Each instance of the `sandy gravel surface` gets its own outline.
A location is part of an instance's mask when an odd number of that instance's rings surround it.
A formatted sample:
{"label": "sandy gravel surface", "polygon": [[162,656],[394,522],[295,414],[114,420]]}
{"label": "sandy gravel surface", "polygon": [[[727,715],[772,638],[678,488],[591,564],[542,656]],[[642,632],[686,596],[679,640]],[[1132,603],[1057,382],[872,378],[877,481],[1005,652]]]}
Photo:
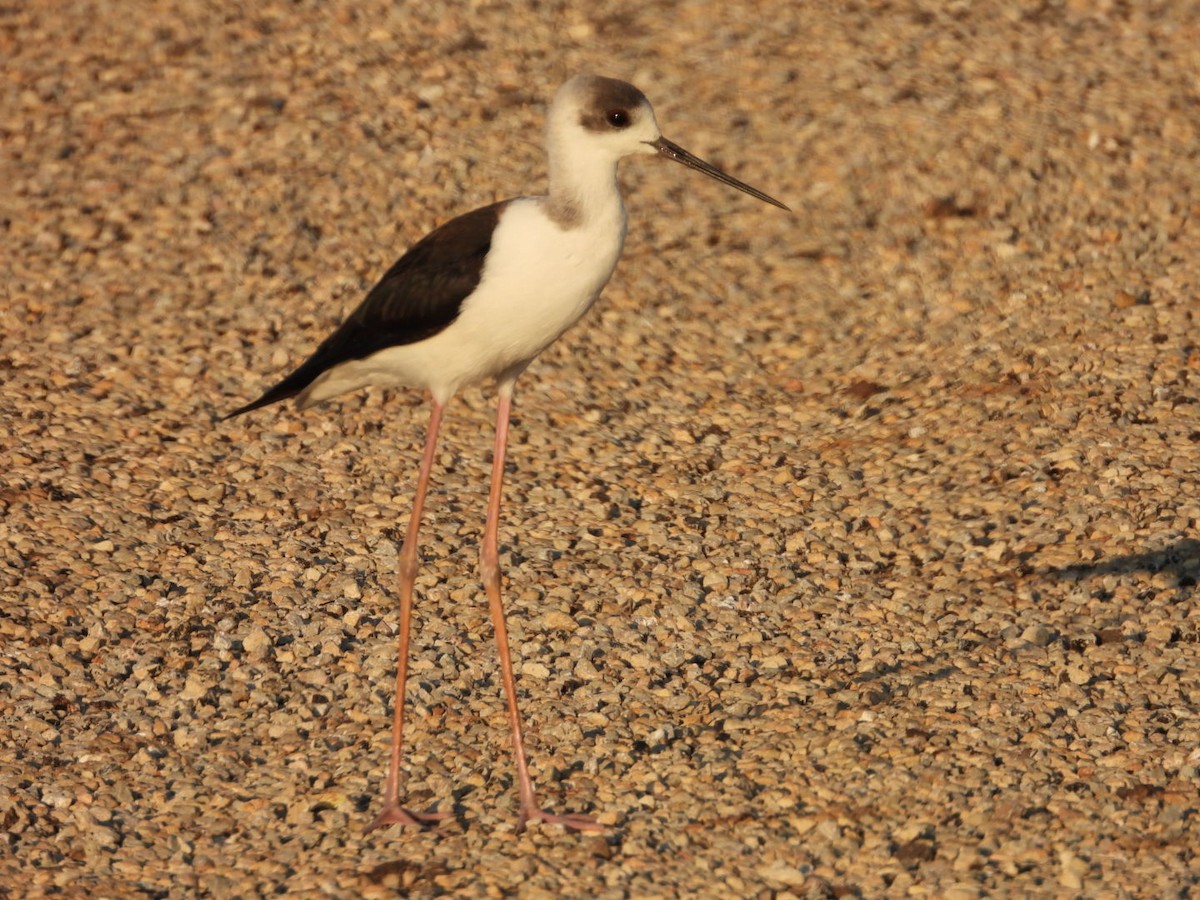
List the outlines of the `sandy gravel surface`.
{"label": "sandy gravel surface", "polygon": [[[0,435],[0,825],[0,896],[929,897],[1181,897],[1200,890],[1200,607],[1200,10],[1195,3],[750,3],[430,4],[33,1],[0,5]],[[632,224],[625,256],[600,305],[519,384],[502,545],[510,616],[535,778],[552,810],[596,811],[610,828],[599,838],[538,827],[514,836],[516,798],[490,622],[475,570],[491,444],[491,393],[473,388],[451,406],[429,509],[418,603],[405,792],[414,806],[454,810],[446,835],[389,830],[364,837],[384,776],[394,660],[396,543],[407,513],[427,408],[416,393],[367,391],[301,415],[287,407],[215,423],[308,353],[403,248],[453,213],[544,186],[543,105],[565,77],[588,69],[633,80],[652,98],[667,136],[792,205],[790,216],[661,160],[629,160],[622,169]]]}

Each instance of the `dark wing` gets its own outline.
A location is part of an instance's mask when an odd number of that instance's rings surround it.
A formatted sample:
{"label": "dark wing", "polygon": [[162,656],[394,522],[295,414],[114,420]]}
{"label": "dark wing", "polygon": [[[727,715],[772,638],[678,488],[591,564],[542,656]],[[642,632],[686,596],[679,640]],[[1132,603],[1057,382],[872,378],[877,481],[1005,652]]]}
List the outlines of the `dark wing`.
{"label": "dark wing", "polygon": [[414,343],[434,336],[456,320],[464,300],[476,289],[500,214],[508,200],[471,211],[450,221],[431,232],[396,261],[361,303],[300,367],[253,402],[223,417],[229,418],[295,396],[326,371],[345,361],[364,359],[388,347]]}

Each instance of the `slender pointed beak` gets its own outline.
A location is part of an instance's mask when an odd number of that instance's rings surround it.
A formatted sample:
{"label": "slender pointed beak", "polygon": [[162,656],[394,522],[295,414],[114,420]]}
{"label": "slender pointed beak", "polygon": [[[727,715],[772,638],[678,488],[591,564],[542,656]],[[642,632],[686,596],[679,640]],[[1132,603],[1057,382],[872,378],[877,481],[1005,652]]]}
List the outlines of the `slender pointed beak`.
{"label": "slender pointed beak", "polygon": [[678,145],[661,136],[655,141],[647,143],[661,155],[690,168],[694,169],[760,200],[786,211],[790,211],[789,207],[760,191],[736,179],[690,153]]}

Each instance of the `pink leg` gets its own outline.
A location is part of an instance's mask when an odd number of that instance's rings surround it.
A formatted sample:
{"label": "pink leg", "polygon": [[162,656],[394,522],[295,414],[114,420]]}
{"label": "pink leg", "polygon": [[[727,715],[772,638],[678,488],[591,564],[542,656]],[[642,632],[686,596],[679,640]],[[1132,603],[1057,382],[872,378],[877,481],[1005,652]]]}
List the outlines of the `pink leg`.
{"label": "pink leg", "polygon": [[498,526],[511,403],[512,384],[501,386],[497,415],[496,437],[487,516],[481,555],[481,569],[497,640],[514,748],[514,757],[517,770],[520,804],[520,812],[516,832],[521,833],[528,822],[535,821],[561,825],[573,831],[600,831],[604,828],[592,817],[577,814],[555,815],[542,810],[538,805],[526,762],[508,635],[501,597],[501,580],[498,549]]}
{"label": "pink leg", "polygon": [[411,514],[399,560],[400,590],[400,625],[390,764],[383,799],[383,809],[365,831],[369,832],[388,824],[426,827],[447,817],[448,813],[428,813],[414,812],[402,807],[399,800],[399,784],[404,716],[404,707],[412,613],[414,584],[417,571],[418,533],[431,472],[442,414],[443,406],[434,400]]}

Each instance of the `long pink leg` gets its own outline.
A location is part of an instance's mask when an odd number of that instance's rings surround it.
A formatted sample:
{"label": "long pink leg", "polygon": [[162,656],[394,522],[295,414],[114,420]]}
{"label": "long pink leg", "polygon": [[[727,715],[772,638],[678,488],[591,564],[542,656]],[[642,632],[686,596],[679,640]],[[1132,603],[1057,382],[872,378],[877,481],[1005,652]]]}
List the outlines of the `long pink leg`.
{"label": "long pink leg", "polygon": [[426,827],[447,817],[449,812],[429,813],[411,811],[401,806],[399,798],[399,785],[404,717],[404,707],[415,578],[417,573],[418,532],[428,487],[444,405],[434,399],[417,484],[415,497],[399,562],[400,590],[400,624],[390,763],[383,798],[383,810],[366,829],[367,833],[388,824]]}
{"label": "long pink leg", "polygon": [[481,554],[481,570],[496,635],[514,747],[514,757],[518,777],[520,812],[516,833],[522,832],[529,821],[537,821],[561,825],[572,831],[600,831],[604,828],[593,817],[577,814],[556,815],[545,811],[538,805],[526,762],[508,635],[501,597],[501,578],[498,547],[498,528],[511,402],[512,384],[501,384],[498,407],[494,455],[486,523]]}

